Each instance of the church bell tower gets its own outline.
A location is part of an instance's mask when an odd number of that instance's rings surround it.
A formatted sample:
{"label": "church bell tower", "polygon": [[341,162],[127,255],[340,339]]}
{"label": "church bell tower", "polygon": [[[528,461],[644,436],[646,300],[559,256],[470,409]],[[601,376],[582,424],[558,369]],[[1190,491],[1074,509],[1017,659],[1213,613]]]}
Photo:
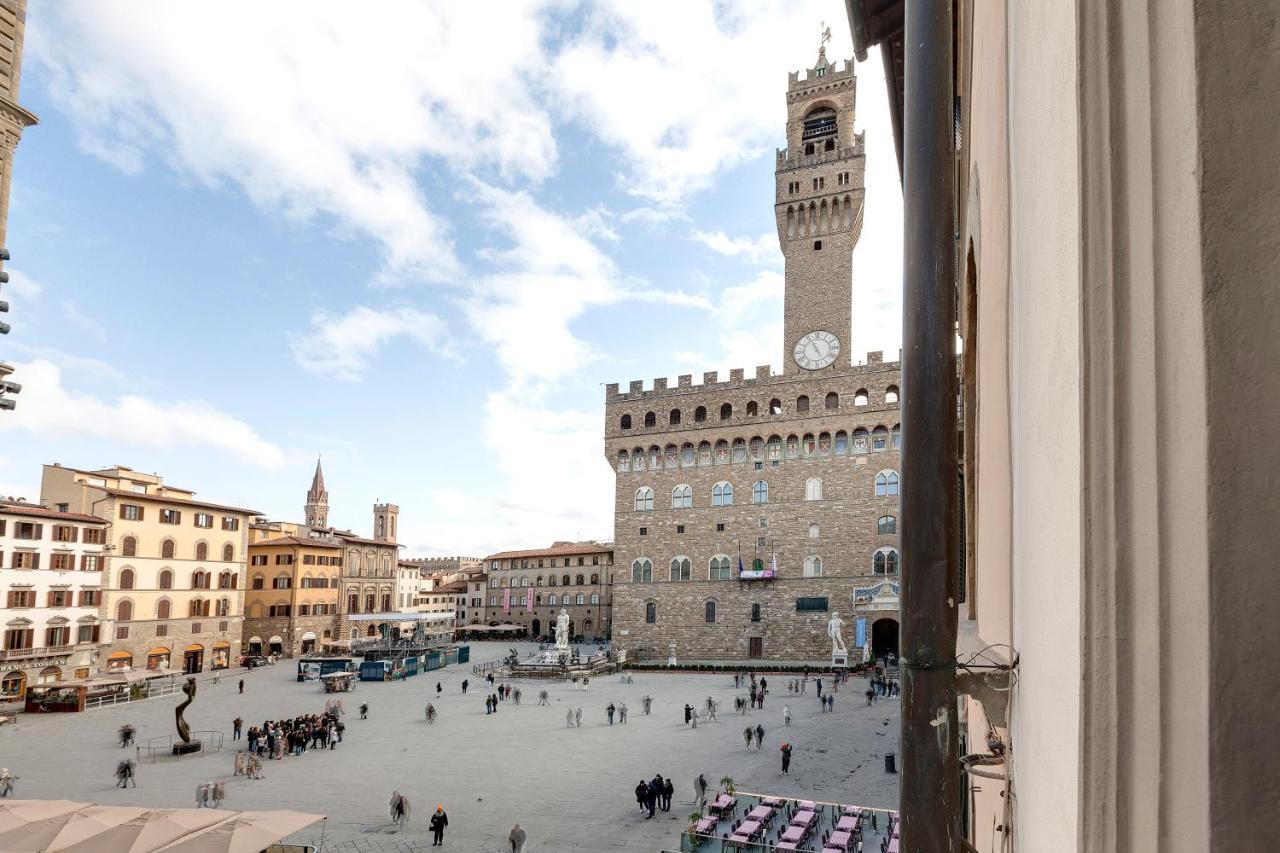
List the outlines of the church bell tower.
{"label": "church bell tower", "polygon": [[305,517],[307,526],[316,529],[323,529],[328,527],[327,523],[328,503],[321,463],[318,458],[311,486],[308,491],[305,507]]}
{"label": "church bell tower", "polygon": [[824,42],[814,67],[806,70],[803,80],[797,71],[790,73],[787,91],[787,147],[777,152],[775,212],[779,239],[785,262],[784,373],[808,372],[850,365],[852,314],[852,252],[862,230],[865,158],[862,135],[854,135],[856,82],[852,60],[845,61],[841,71],[827,61]]}

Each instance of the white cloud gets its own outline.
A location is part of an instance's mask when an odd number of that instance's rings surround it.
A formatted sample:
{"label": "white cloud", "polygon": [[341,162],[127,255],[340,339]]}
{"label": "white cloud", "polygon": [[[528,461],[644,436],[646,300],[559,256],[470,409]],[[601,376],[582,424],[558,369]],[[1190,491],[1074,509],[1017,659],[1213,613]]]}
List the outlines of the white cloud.
{"label": "white cloud", "polygon": [[[65,352],[56,348],[42,345],[31,345],[16,341],[6,342],[6,349],[31,359],[39,359],[52,362],[65,369],[79,373],[89,378],[119,381],[125,379],[125,374],[111,364],[96,358],[79,356]],[[21,377],[15,375],[12,381],[21,381]]]}
{"label": "white cloud", "polygon": [[[810,65],[816,60],[817,24],[823,16],[843,15],[840,6],[829,3],[775,0],[746,7],[720,3],[640,3],[629,0],[610,0],[588,6],[586,27],[554,59],[550,78],[568,113],[589,125],[603,139],[621,149],[630,163],[620,182],[623,189],[664,204],[678,203],[725,171],[774,148],[781,139],[785,116],[782,93],[786,71]],[[832,58],[851,54],[846,27],[832,26],[837,40],[827,50]]]}
{"label": "white cloud", "polygon": [[459,269],[447,220],[431,210],[418,178],[424,156],[438,157],[460,171],[479,165],[504,177],[540,180],[548,175],[557,157],[549,119],[526,83],[526,70],[543,65],[538,3],[506,3],[498,26],[486,4],[387,2],[353,12],[346,2],[180,4],[151,0],[132,4],[127,14],[109,0],[82,0],[73,7],[49,6],[28,25],[28,54],[44,74],[54,100],[73,117],[82,147],[127,172],[138,172],[154,157],[210,186],[233,185],[264,209],[303,219],[321,215],[344,231],[362,232],[380,242],[385,258],[384,281],[410,277],[449,280]]}
{"label": "white cloud", "polygon": [[295,359],[304,369],[321,376],[327,376],[345,381],[356,381],[361,377],[369,362],[386,344],[398,337],[407,338],[447,356],[452,355],[444,341],[444,324],[436,315],[408,307],[380,310],[364,306],[358,306],[341,314],[317,312],[311,317],[311,328],[305,333],[290,333],[290,348]]}
{"label": "white cloud", "polygon": [[41,359],[15,365],[24,383],[16,410],[0,418],[0,430],[24,430],[47,439],[65,439],[87,437],[104,438],[120,444],[156,448],[188,447],[219,451],[254,466],[268,470],[280,470],[287,460],[284,451],[261,436],[248,424],[202,400],[155,401],[135,395],[124,395],[111,402],[63,386],[60,368],[52,362]]}
{"label": "white cloud", "polygon": [[719,254],[731,257],[739,257],[751,263],[780,263],[782,258],[777,235],[771,231],[754,238],[744,237],[732,238],[722,231],[707,232],[695,230],[693,235],[696,240]]}
{"label": "white cloud", "polygon": [[8,268],[10,279],[7,288],[15,302],[19,300],[33,301],[39,298],[43,292],[44,285],[22,271],[14,268]]}

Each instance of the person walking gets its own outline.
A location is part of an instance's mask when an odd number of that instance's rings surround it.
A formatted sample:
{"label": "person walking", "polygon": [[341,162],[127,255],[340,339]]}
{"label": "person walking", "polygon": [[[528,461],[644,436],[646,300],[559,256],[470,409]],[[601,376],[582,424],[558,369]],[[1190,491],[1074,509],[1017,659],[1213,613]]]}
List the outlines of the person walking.
{"label": "person walking", "polygon": [[541,706],[549,706],[549,695],[547,690],[541,690],[539,694],[539,700],[538,704]]}
{"label": "person walking", "polygon": [[827,707],[828,713],[833,713],[834,709],[834,693],[828,693],[826,701],[827,701]]}
{"label": "person walking", "polygon": [[709,721],[718,721],[716,714],[718,705],[715,701],[711,701],[708,707]]}
{"label": "person walking", "polygon": [[576,709],[574,714],[575,718],[575,723],[576,727],[581,727],[582,721],[582,708],[580,707]]}
{"label": "person walking", "polygon": [[211,790],[212,808],[220,808],[223,800],[225,799],[225,784],[221,781],[217,781],[212,784]]}
{"label": "person walking", "polygon": [[684,721],[686,725],[689,725],[692,717],[693,710],[692,705],[686,704],[684,708]]}
{"label": "person walking", "polygon": [[753,736],[753,729],[749,725],[743,729],[743,735],[748,751],[751,747]]}
{"label": "person walking", "polygon": [[641,812],[645,812],[648,795],[648,785],[642,778],[634,790],[634,792]]}
{"label": "person walking", "polygon": [[521,853],[527,837],[527,832],[516,823],[510,832],[508,839],[511,846],[512,853]]}
{"label": "person walking", "polygon": [[790,726],[792,717],[791,710],[789,705],[784,705],[783,710],[784,726]]}
{"label": "person walking", "polygon": [[700,808],[705,805],[707,797],[708,783],[704,774],[700,773],[694,782],[695,792],[695,801],[698,803]]}
{"label": "person walking", "polygon": [[437,809],[430,819],[429,828],[433,835],[433,839],[432,846],[443,846],[443,838],[445,829],[448,824],[448,819],[442,804],[437,806]]}
{"label": "person walking", "polygon": [[238,716],[233,721],[233,740],[237,740],[241,739],[243,722],[242,718]]}
{"label": "person walking", "polygon": [[367,703],[362,703],[359,707],[360,719],[367,719],[367,715],[369,707]]}
{"label": "person walking", "polygon": [[437,682],[436,689],[438,699],[441,695],[443,690],[441,682]]}
{"label": "person walking", "polygon": [[760,679],[760,689],[762,693],[767,693],[767,680],[763,675]]}
{"label": "person walking", "polygon": [[608,725],[612,726],[614,721],[614,717],[616,709],[614,704],[612,702],[607,706],[606,711],[608,719]]}
{"label": "person walking", "polygon": [[642,713],[645,715],[650,715],[652,704],[652,697],[647,694],[642,699]]}
{"label": "person walking", "polygon": [[660,777],[656,776],[647,785],[645,804],[648,812],[645,820],[653,818],[660,794],[663,788],[662,782]]}
{"label": "person walking", "polygon": [[663,811],[669,812],[671,808],[671,802],[674,792],[674,785],[670,778],[664,779],[662,797]]}
{"label": "person walking", "polygon": [[626,725],[627,715],[627,708],[625,703],[619,705],[618,710],[619,720],[620,724]]}
{"label": "person walking", "polygon": [[755,735],[757,747],[757,750],[761,749],[765,732],[762,725],[758,724],[755,729]]}
{"label": "person walking", "polygon": [[118,764],[116,773],[116,777],[118,781],[117,787],[124,788],[128,787],[131,781],[136,789],[136,779],[134,779],[134,765],[132,761],[126,759]]}
{"label": "person walking", "polygon": [[465,678],[461,684],[461,690],[464,695],[467,693],[469,681]]}
{"label": "person walking", "polygon": [[781,752],[782,756],[781,763],[781,770],[784,775],[789,775],[789,770],[791,758],[792,748],[789,743],[784,743],[781,747]]}
{"label": "person walking", "polygon": [[758,695],[757,705],[758,709],[763,710],[765,699],[765,692],[763,688],[759,690]]}
{"label": "person walking", "polygon": [[822,680],[820,677],[815,680],[816,686],[817,695],[821,698],[822,694]]}
{"label": "person walking", "polygon": [[519,705],[521,698],[521,690],[518,688],[514,690],[514,704]]}
{"label": "person walking", "polygon": [[239,679],[238,688],[240,694],[244,694],[244,689],[245,683],[243,679]]}
{"label": "person walking", "polygon": [[[14,784],[19,777],[12,775],[8,768],[0,768],[0,798],[6,798],[12,795],[14,788]],[[127,761],[121,764],[128,763]]]}
{"label": "person walking", "polygon": [[574,713],[572,708],[568,708],[566,714],[566,726],[572,728],[574,725]]}

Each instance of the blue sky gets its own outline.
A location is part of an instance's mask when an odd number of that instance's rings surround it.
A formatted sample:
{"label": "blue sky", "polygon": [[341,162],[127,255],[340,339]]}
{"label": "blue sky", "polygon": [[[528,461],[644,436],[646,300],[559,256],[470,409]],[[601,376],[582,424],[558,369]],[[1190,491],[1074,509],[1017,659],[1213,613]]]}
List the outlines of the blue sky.
{"label": "blue sky", "polygon": [[[612,538],[612,475],[602,452],[604,384],[781,361],[782,284],[772,210],[774,149],[782,143],[787,72],[814,64],[821,20],[832,25],[831,59],[852,54],[842,3],[509,3],[498,17],[487,4],[379,2],[352,16],[349,3],[33,2],[30,8],[20,102],[41,117],[18,148],[9,222],[11,333],[0,345],[24,386],[17,412],[0,415],[0,493],[38,497],[39,464],[128,465],[213,499],[249,505],[275,518],[298,519],[316,453],[323,454],[334,524],[368,531],[375,499],[401,505],[401,538],[411,555],[483,553],[577,537]],[[859,65],[858,124],[868,135],[868,198],[863,239],[855,255],[853,352],[899,349],[901,206],[879,61]]]}

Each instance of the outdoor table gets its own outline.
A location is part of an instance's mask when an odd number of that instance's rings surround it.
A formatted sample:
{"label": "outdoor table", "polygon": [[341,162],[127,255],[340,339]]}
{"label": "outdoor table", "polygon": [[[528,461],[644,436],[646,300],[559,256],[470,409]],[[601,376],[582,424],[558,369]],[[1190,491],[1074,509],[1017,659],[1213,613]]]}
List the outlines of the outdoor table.
{"label": "outdoor table", "polygon": [[695,832],[699,834],[707,834],[713,832],[717,823],[716,817],[704,817],[699,820],[695,827]]}
{"label": "outdoor table", "polygon": [[754,836],[760,832],[764,825],[759,820],[746,820],[739,826],[735,832],[736,835],[744,835],[749,838]]}
{"label": "outdoor table", "polygon": [[798,850],[797,843],[793,842],[783,841],[774,846],[776,850]]}
{"label": "outdoor table", "polygon": [[842,850],[847,850],[851,841],[851,833],[843,831],[838,831],[832,833],[826,842],[827,846],[832,846]]}
{"label": "outdoor table", "polygon": [[859,806],[849,805],[842,806],[842,815],[861,816],[862,810]]}
{"label": "outdoor table", "polygon": [[816,811],[815,801],[799,801],[798,805],[802,811]]}
{"label": "outdoor table", "polygon": [[807,828],[816,821],[817,817],[816,813],[812,811],[800,811],[793,816],[790,822],[791,826],[801,826]]}
{"label": "outdoor table", "polygon": [[711,813],[721,813],[736,806],[736,799],[727,795],[721,795],[710,807]]}
{"label": "outdoor table", "polygon": [[751,839],[747,836],[739,834],[734,834],[725,841],[726,846],[731,844],[739,847],[751,844]]}
{"label": "outdoor table", "polygon": [[767,806],[757,806],[747,813],[746,817],[751,820],[763,822],[767,822],[773,817],[773,809]]}
{"label": "outdoor table", "polygon": [[895,837],[896,838],[891,839],[885,853],[899,853],[899,839]]}
{"label": "outdoor table", "polygon": [[857,829],[859,821],[857,817],[847,815],[840,818],[835,825],[836,830],[851,832]]}
{"label": "outdoor table", "polygon": [[781,837],[781,841],[797,844],[804,840],[805,834],[805,828],[800,826],[793,826],[788,827],[783,833]]}
{"label": "outdoor table", "polygon": [[760,800],[762,805],[773,807],[777,807],[783,805],[783,799],[776,797],[765,797]]}

